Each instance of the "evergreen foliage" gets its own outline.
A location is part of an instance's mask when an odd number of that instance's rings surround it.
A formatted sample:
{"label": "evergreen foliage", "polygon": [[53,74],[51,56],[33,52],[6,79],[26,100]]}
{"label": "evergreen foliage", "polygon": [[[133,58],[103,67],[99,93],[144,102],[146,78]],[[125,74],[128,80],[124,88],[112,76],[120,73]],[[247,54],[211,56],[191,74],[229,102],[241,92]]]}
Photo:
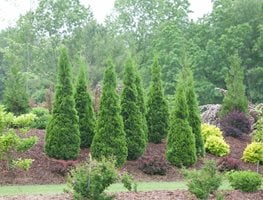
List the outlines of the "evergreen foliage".
{"label": "evergreen foliage", "polygon": [[103,157],[115,157],[117,166],[121,166],[126,161],[128,153],[127,145],[126,140],[126,135],[124,131],[124,127],[122,118],[120,114],[121,110],[120,108],[119,97],[116,92],[116,75],[114,67],[111,61],[109,65],[105,72],[104,76],[103,85],[102,95],[100,101],[100,107],[95,134],[91,147],[92,156],[96,159],[100,159]]}
{"label": "evergreen foliage", "polygon": [[90,147],[94,135],[95,123],[95,119],[94,114],[91,97],[87,90],[87,83],[85,70],[83,65],[81,65],[78,77],[77,85],[76,86],[74,98],[75,98],[75,104],[79,119],[79,127],[81,143],[81,148],[86,148]]}
{"label": "evergreen foliage", "polygon": [[125,68],[124,77],[124,86],[121,98],[121,114],[123,119],[124,125],[124,130],[126,134],[126,138],[128,150],[128,159],[131,160],[137,159],[139,157],[144,153],[146,146],[147,140],[144,129],[143,122],[142,114],[139,107],[138,102],[138,94],[135,82],[136,82],[136,78],[134,66],[133,62],[130,58],[126,64]]}
{"label": "evergreen foliage", "polygon": [[170,124],[167,143],[166,152],[166,156],[168,161],[172,164],[179,167],[183,166],[188,167],[192,165],[196,162],[196,156],[195,137],[192,131],[192,129],[188,122],[189,116],[188,108],[185,93],[184,86],[184,81],[182,71],[180,75],[176,90],[175,99],[175,107],[171,115]]}
{"label": "evergreen foliage", "polygon": [[45,139],[45,151],[48,156],[58,159],[66,159],[64,160],[76,159],[79,154],[80,148],[80,138],[77,112],[75,108],[75,103],[73,95],[73,89],[71,81],[71,76],[69,58],[67,50],[64,46],[61,50],[58,66],[58,74],[57,83],[55,91],[55,100],[53,105],[53,109],[52,116],[47,126],[47,131]]}
{"label": "evergreen foliage", "polygon": [[18,115],[26,113],[29,109],[29,98],[26,87],[26,82],[25,78],[23,74],[18,67],[11,67],[10,71],[7,76],[7,78],[5,81],[4,95],[3,102],[7,111],[12,112],[16,115]]}
{"label": "evergreen foliage", "polygon": [[201,133],[201,120],[200,113],[198,105],[198,103],[194,88],[194,80],[192,72],[190,68],[189,67],[185,67],[183,70],[184,72],[185,86],[186,98],[189,114],[188,118],[189,124],[192,128],[192,131],[195,136],[195,143],[197,156],[204,156],[205,151],[204,148],[204,142]]}
{"label": "evergreen foliage", "polygon": [[168,130],[169,116],[167,103],[164,97],[164,95],[161,78],[161,73],[160,68],[157,57],[155,57],[152,69],[152,73],[150,90],[148,95],[147,108],[147,112],[146,116],[148,129],[148,134],[149,142],[158,143],[160,143],[162,139],[166,137]]}
{"label": "evergreen foliage", "polygon": [[222,116],[226,115],[230,112],[236,110],[236,111],[240,111],[246,113],[248,108],[248,103],[247,99],[245,95],[245,87],[243,83],[244,78],[244,74],[243,69],[241,66],[241,62],[240,58],[236,55],[230,57],[230,62],[231,66],[225,81],[226,81],[227,93],[223,100],[223,102],[222,107],[220,112]]}

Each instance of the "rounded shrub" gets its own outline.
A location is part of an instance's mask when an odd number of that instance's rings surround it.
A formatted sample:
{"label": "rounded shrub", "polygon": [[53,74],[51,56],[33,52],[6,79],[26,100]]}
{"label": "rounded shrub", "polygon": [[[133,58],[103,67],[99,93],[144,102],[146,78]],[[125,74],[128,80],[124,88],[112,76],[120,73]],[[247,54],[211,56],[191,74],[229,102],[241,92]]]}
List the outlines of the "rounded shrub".
{"label": "rounded shrub", "polygon": [[218,156],[224,156],[230,153],[230,148],[228,144],[223,140],[225,139],[215,136],[211,136],[207,138],[205,145],[205,149],[212,154]]}
{"label": "rounded shrub", "polygon": [[207,138],[211,136],[215,136],[220,138],[224,138],[223,137],[222,131],[219,128],[214,125],[206,124],[202,124],[201,127],[201,132],[204,142],[206,142]]}
{"label": "rounded shrub", "polygon": [[233,158],[229,156],[228,156],[221,158],[217,163],[217,167],[220,172],[222,172],[234,170],[239,170],[240,168],[241,161],[238,159]]}
{"label": "rounded shrub", "polygon": [[243,153],[243,155],[242,159],[246,162],[256,163],[258,162],[262,163],[263,161],[263,143],[257,142],[252,142],[252,143],[248,145],[245,149]]}
{"label": "rounded shrub", "polygon": [[247,171],[237,171],[233,172],[228,175],[228,179],[230,183],[231,186],[235,189],[242,190],[240,191],[247,192],[254,192],[258,190],[261,186],[262,182],[262,176],[259,174],[255,172]]}
{"label": "rounded shrub", "polygon": [[27,113],[29,114],[23,114],[19,116],[14,118],[13,125],[14,127],[19,128],[31,127],[33,124],[36,119],[37,121],[37,117],[36,115],[32,113]]}

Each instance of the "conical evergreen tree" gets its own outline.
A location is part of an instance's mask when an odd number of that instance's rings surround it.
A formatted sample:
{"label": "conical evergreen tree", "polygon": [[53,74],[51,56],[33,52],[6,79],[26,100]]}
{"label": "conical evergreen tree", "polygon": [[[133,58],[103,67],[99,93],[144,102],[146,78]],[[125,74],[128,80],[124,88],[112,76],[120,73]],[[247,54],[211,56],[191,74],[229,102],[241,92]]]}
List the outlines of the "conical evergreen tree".
{"label": "conical evergreen tree", "polygon": [[168,123],[169,118],[168,107],[167,102],[165,101],[163,89],[161,79],[161,75],[160,68],[157,57],[155,57],[152,69],[152,73],[150,90],[148,95],[147,108],[147,112],[146,116],[148,129],[148,134],[149,142],[158,143],[160,143],[162,139],[166,137],[168,130]]}
{"label": "conical evergreen tree", "polygon": [[64,46],[61,50],[58,66],[58,76],[57,83],[55,91],[55,100],[53,106],[52,116],[47,126],[47,131],[45,139],[45,151],[48,156],[58,159],[63,159],[67,160],[72,159],[76,159],[79,154],[80,148],[80,138],[77,112],[75,108],[75,103],[73,95],[73,89],[71,81],[71,76],[69,60],[67,49]]}
{"label": "conical evergreen tree", "polygon": [[29,97],[26,88],[26,83],[24,75],[21,72],[18,67],[11,67],[10,71],[7,76],[5,83],[4,93],[3,98],[3,102],[5,106],[7,111],[12,112],[16,115],[18,115],[26,113],[29,109]]}
{"label": "conical evergreen tree", "polygon": [[185,85],[184,83],[186,99],[189,113],[188,121],[190,126],[191,126],[193,134],[195,135],[195,140],[196,152],[197,156],[201,156],[203,157],[205,152],[203,139],[201,133],[201,119],[197,99],[194,88],[194,80],[192,72],[190,68],[186,66],[183,70],[185,83]]}
{"label": "conical evergreen tree", "polygon": [[98,119],[94,138],[91,147],[92,156],[97,159],[101,159],[103,157],[115,157],[117,166],[121,166],[126,161],[128,153],[127,145],[126,140],[126,135],[124,131],[124,127],[122,118],[120,114],[121,111],[120,106],[119,97],[116,92],[116,87],[117,85],[116,80],[116,76],[114,68],[112,63],[110,62],[108,67],[105,72],[104,76],[103,85],[102,95],[100,101],[100,107]]}
{"label": "conical evergreen tree", "polygon": [[90,95],[87,90],[87,83],[86,74],[84,68],[84,64],[81,64],[76,87],[75,92],[74,99],[75,97],[75,106],[78,114],[79,120],[79,125],[81,144],[81,148],[87,148],[91,145],[95,130],[95,120],[92,102]]}
{"label": "conical evergreen tree", "polygon": [[121,114],[123,119],[124,125],[124,130],[126,134],[126,138],[128,150],[128,160],[134,160],[141,156],[144,152],[146,147],[147,141],[143,125],[143,120],[139,105],[138,104],[138,95],[135,83],[136,81],[135,70],[133,62],[130,58],[126,63],[124,75],[124,87],[122,92],[121,101]]}
{"label": "conical evergreen tree", "polygon": [[226,80],[227,93],[223,100],[222,108],[221,109],[220,113],[223,117],[232,111],[236,110],[237,111],[241,111],[246,113],[248,108],[248,103],[247,99],[245,95],[245,87],[243,83],[244,77],[244,71],[242,67],[241,66],[241,61],[237,54],[233,56],[231,56],[229,60],[231,65]]}
{"label": "conical evergreen tree", "polygon": [[172,164],[179,167],[183,166],[188,167],[192,165],[196,162],[195,136],[194,135],[188,121],[189,117],[188,112],[188,108],[184,88],[184,82],[183,75],[184,74],[180,73],[179,81],[176,88],[175,101],[175,107],[171,115],[170,124],[167,143],[166,152],[166,156],[168,161]]}

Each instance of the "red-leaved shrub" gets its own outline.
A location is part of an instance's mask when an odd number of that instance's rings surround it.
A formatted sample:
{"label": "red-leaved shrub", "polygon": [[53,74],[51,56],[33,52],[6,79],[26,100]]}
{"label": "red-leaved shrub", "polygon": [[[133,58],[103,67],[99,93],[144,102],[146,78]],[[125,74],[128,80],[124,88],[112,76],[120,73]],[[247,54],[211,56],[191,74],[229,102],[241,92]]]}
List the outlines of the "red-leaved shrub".
{"label": "red-leaved shrub", "polygon": [[220,172],[234,170],[239,170],[240,168],[240,164],[241,164],[240,160],[227,156],[228,157],[224,157],[219,160],[217,164],[217,167]]}
{"label": "red-leaved shrub", "polygon": [[165,175],[167,171],[168,167],[168,163],[164,157],[160,156],[143,156],[139,158],[139,169],[143,171],[144,173],[152,175]]}

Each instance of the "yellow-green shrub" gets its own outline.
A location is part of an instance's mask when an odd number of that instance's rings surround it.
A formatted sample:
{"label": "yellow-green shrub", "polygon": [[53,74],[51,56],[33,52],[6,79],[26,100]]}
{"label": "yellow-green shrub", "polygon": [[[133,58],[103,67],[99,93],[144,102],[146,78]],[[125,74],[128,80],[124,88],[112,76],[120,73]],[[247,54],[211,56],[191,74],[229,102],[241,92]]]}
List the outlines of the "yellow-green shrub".
{"label": "yellow-green shrub", "polygon": [[33,123],[36,118],[37,120],[37,116],[35,114],[31,113],[27,114],[23,114],[19,116],[14,119],[14,126],[18,128],[30,127]]}
{"label": "yellow-green shrub", "polygon": [[215,136],[223,139],[223,135],[221,130],[217,127],[214,125],[206,124],[202,124],[201,127],[201,132],[204,142],[207,142],[205,141],[209,138],[207,137],[214,136]]}
{"label": "yellow-green shrub", "polygon": [[209,136],[206,141],[205,145],[205,149],[212,154],[220,157],[226,155],[230,152],[230,148],[228,144],[225,142],[223,138],[216,136]]}
{"label": "yellow-green shrub", "polygon": [[22,170],[28,171],[31,166],[33,161],[35,160],[31,159],[24,159],[18,158],[20,159],[14,160],[12,161],[12,165],[16,168],[18,168]]}
{"label": "yellow-green shrub", "polygon": [[262,163],[263,161],[263,143],[257,142],[253,142],[247,146],[243,153],[243,155],[242,159],[246,162],[257,163],[258,161]]}

